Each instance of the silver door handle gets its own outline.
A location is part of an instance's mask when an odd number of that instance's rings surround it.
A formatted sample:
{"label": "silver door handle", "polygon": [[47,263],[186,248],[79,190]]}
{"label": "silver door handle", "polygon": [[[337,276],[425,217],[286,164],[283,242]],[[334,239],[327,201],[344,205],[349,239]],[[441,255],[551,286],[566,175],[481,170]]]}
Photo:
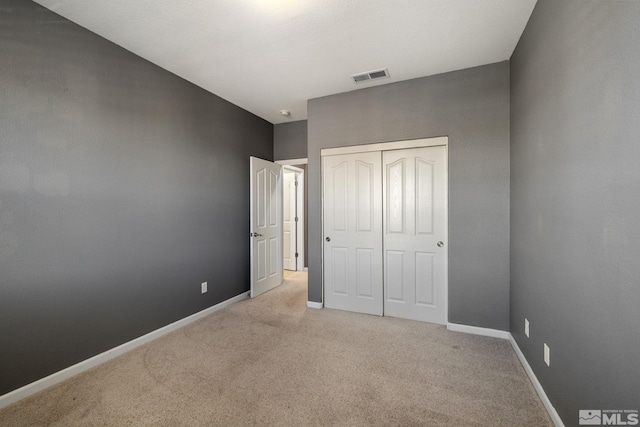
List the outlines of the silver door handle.
{"label": "silver door handle", "polygon": [[261,237],[263,235],[258,233],[253,233],[253,236],[257,237]]}
{"label": "silver door handle", "polygon": [[445,244],[441,241],[438,241],[437,244],[438,247],[443,247],[444,245]]}
{"label": "silver door handle", "polygon": [[330,237],[326,237],[326,241],[329,242],[331,241],[331,238]]}

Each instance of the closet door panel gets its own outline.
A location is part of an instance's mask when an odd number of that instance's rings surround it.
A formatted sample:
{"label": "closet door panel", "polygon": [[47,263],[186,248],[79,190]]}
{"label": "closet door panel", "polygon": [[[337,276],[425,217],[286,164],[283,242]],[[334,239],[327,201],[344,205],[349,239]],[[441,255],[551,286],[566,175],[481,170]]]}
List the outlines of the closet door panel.
{"label": "closet door panel", "polygon": [[383,201],[385,212],[383,236],[385,280],[384,314],[391,316],[443,324],[447,323],[447,285],[446,281],[447,257],[447,189],[446,146],[438,146],[413,149],[388,151],[383,152]]}
{"label": "closet door panel", "polygon": [[323,273],[324,287],[324,302],[326,307],[378,315],[383,315],[382,252],[382,177],[380,152],[363,153],[331,156],[323,156],[323,195],[324,269]]}
{"label": "closet door panel", "polygon": [[396,250],[386,250],[385,253],[385,283],[387,284],[386,289],[387,290],[386,295],[387,300],[393,301],[397,303],[404,304],[405,302],[405,273],[406,271],[404,259],[405,255],[404,251]]}

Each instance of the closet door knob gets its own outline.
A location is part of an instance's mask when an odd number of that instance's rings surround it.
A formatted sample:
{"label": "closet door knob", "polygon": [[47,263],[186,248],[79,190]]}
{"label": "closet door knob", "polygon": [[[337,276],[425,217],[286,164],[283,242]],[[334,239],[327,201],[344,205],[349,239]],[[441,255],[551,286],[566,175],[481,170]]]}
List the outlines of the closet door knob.
{"label": "closet door knob", "polygon": [[326,237],[326,241],[329,242],[331,241],[331,238],[330,237]]}
{"label": "closet door knob", "polygon": [[444,245],[445,244],[441,241],[438,241],[437,244],[438,247],[443,247]]}

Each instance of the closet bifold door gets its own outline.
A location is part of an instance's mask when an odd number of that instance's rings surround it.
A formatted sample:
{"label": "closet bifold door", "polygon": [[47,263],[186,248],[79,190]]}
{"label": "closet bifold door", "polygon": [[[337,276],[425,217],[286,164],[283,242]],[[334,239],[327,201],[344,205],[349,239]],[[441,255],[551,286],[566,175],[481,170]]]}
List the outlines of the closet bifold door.
{"label": "closet bifold door", "polygon": [[326,307],[377,315],[383,315],[382,252],[382,190],[381,151],[364,153],[323,156],[323,225],[324,301]]}
{"label": "closet bifold door", "polygon": [[383,184],[384,228],[383,232],[384,258],[384,315],[443,324],[447,322],[447,163],[446,146],[435,146],[422,148],[387,151],[383,151]]}

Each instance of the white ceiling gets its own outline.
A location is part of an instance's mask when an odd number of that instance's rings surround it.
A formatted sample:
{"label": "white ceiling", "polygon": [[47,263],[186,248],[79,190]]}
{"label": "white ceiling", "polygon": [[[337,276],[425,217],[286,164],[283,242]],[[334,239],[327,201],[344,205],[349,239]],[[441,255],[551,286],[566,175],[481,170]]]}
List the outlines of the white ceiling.
{"label": "white ceiling", "polygon": [[[306,99],[491,63],[509,59],[530,16],[537,0],[108,0],[35,0],[40,4],[144,58],[273,123],[306,119]],[[348,76],[352,74],[388,67],[391,78],[355,85]],[[284,118],[278,113],[283,109],[291,110],[291,118]]]}

